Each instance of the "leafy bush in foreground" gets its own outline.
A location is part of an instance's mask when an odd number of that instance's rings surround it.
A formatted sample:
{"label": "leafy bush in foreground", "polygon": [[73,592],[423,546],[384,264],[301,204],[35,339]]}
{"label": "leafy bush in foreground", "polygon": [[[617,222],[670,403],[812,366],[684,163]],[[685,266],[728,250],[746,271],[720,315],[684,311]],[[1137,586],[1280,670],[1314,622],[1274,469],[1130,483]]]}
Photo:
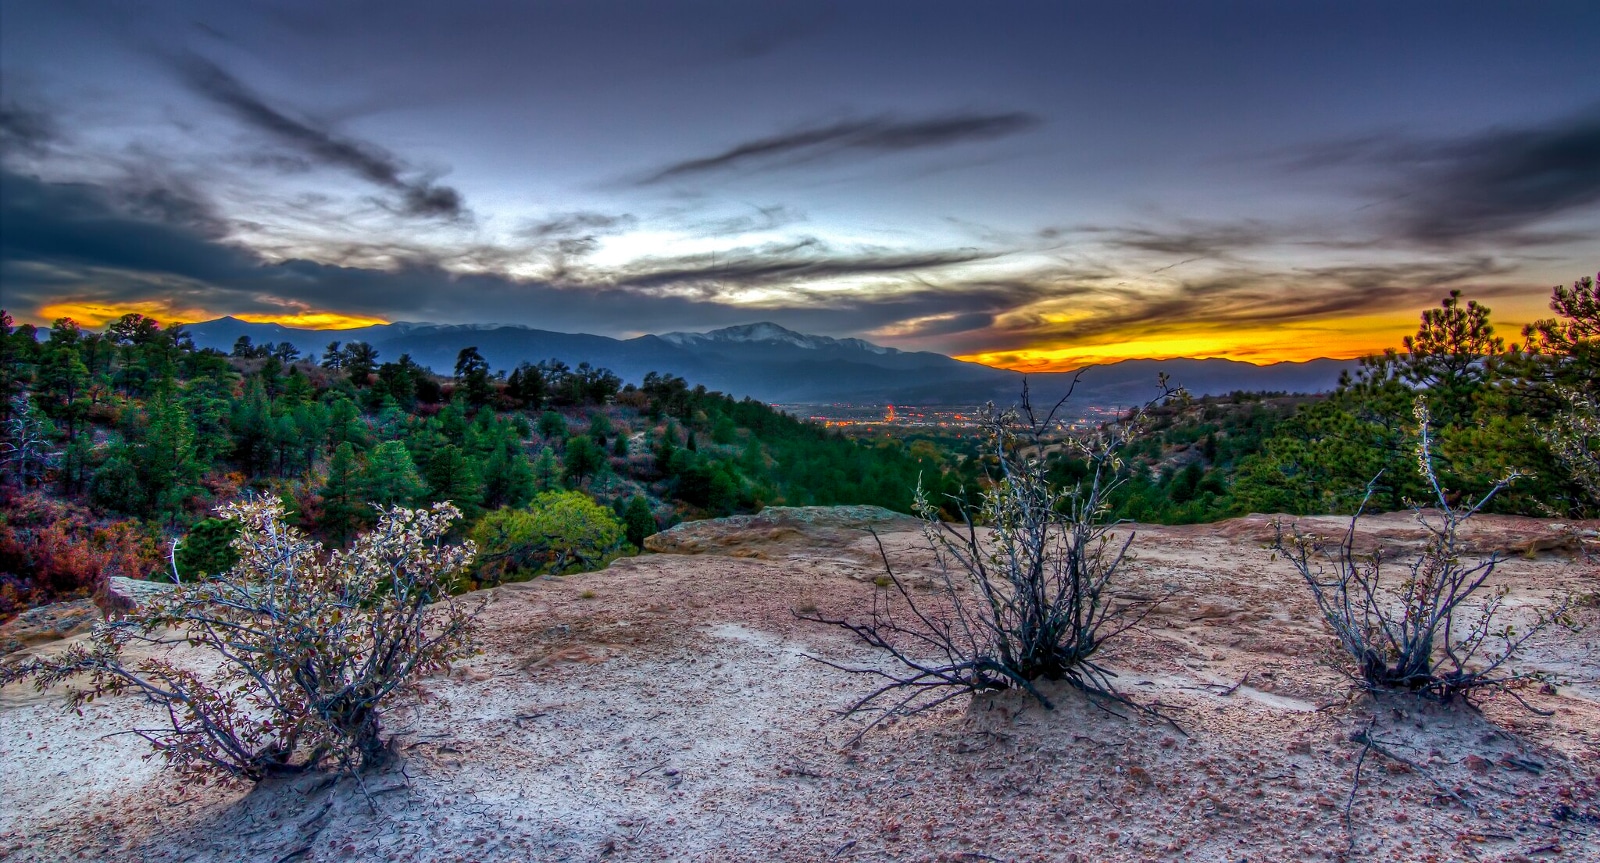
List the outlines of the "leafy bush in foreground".
{"label": "leafy bush in foreground", "polygon": [[[169,727],[135,728],[173,768],[205,778],[229,776],[252,780],[331,765],[347,771],[382,759],[387,751],[381,736],[381,715],[396,693],[419,676],[470,654],[476,610],[451,597],[445,587],[473,556],[472,544],[446,544],[441,540],[459,513],[450,503],[424,510],[390,509],[382,512],[374,529],[356,538],[348,550],[327,552],[285,522],[282,505],[272,500],[227,505],[219,514],[240,527],[232,545],[240,561],[216,580],[177,586],[169,595],[95,629],[87,645],[76,645],[57,658],[35,660],[0,672],[0,684],[30,677],[40,689],[86,675],[89,686],[71,691],[70,704],[76,708],[105,695],[138,692],[165,709]],[[181,643],[211,652],[220,660],[213,672],[169,656],[170,646]]]}

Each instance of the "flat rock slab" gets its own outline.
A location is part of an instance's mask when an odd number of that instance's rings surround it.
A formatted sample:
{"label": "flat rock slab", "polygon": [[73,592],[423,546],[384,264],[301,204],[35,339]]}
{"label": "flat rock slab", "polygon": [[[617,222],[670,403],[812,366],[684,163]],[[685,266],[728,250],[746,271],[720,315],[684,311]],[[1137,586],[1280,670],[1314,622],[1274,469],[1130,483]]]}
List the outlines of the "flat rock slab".
{"label": "flat rock slab", "polygon": [[82,599],[65,602],[54,603],[28,610],[0,626],[0,655],[9,654],[26,647],[70,637],[87,631],[101,619],[101,613],[90,599]]}
{"label": "flat rock slab", "polygon": [[683,523],[645,539],[645,549],[651,552],[677,554],[720,554],[741,557],[767,557],[766,549],[789,544],[803,544],[811,548],[836,548],[850,546],[870,530],[883,533],[919,530],[921,523],[918,519],[877,506],[851,505],[844,506],[768,507],[756,514]]}

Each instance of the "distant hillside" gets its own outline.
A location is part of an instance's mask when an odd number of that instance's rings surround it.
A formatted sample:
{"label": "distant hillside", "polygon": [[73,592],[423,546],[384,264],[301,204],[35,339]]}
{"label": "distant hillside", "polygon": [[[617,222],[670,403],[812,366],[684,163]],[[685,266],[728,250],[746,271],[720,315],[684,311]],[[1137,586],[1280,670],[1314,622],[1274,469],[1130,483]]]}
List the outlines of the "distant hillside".
{"label": "distant hillside", "polygon": [[[675,332],[623,340],[598,335],[561,333],[508,325],[447,325],[399,323],[339,331],[302,330],[274,324],[254,324],[228,317],[189,326],[197,345],[228,351],[241,335],[256,343],[289,341],[309,357],[318,357],[330,341],[367,341],[387,360],[408,352],[414,361],[448,374],[461,348],[474,345],[496,370],[555,357],[575,367],[580,361],[613,370],[625,380],[637,381],[650,371],[672,373],[713,390],[779,403],[837,403],[973,404],[1016,399],[1023,383],[1021,373],[964,362],[933,352],[906,352],[856,339],[839,339],[798,333],[768,322],[697,333]],[[1157,375],[1162,371],[1197,395],[1250,391],[1320,392],[1330,390],[1353,361],[1317,360],[1261,366],[1221,359],[1128,360],[1086,369],[1074,400],[1081,405],[1113,406],[1143,401],[1154,394]],[[1042,397],[1053,397],[1069,386],[1071,374],[1031,374],[1031,388]]]}

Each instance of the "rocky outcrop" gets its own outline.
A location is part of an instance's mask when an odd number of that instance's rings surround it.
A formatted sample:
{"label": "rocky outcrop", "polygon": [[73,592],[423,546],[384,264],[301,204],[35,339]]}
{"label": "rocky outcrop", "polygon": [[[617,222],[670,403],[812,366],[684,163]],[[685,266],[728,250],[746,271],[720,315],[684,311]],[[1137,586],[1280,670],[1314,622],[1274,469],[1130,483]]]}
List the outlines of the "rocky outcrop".
{"label": "rocky outcrop", "polygon": [[[1572,557],[1595,549],[1600,535],[1600,521],[1558,521],[1518,516],[1479,514],[1462,525],[1458,535],[1462,553],[1483,556],[1494,554],[1502,558],[1552,555]],[[1356,551],[1367,553],[1381,549],[1387,558],[1420,552],[1430,536],[1411,511],[1364,515],[1359,522],[1355,542]],[[1273,541],[1273,521],[1281,521],[1286,527],[1297,524],[1301,532],[1339,538],[1349,527],[1349,516],[1303,516],[1254,514],[1196,528],[1239,541],[1265,546]],[[1439,524],[1440,516],[1433,510],[1422,511],[1431,524]]]}
{"label": "rocky outcrop", "polygon": [[644,543],[646,551],[675,554],[716,554],[739,557],[766,558],[772,549],[801,544],[810,548],[843,548],[856,543],[870,530],[882,533],[917,530],[921,522],[913,517],[876,506],[851,505],[847,506],[767,507],[759,513],[683,523],[647,538]]}
{"label": "rocky outcrop", "polygon": [[174,585],[119,577],[108,578],[91,598],[53,603],[30,609],[0,625],[0,656],[28,647],[67,638],[89,631],[95,623],[103,619],[115,619],[135,610],[155,597],[163,596],[173,589]]}
{"label": "rocky outcrop", "polygon": [[23,648],[69,637],[87,631],[102,618],[94,603],[86,598],[72,601],[55,603],[27,610],[15,618],[0,625],[0,655],[12,653]]}
{"label": "rocky outcrop", "polygon": [[93,600],[107,619],[115,619],[135,610],[152,599],[163,596],[171,591],[174,586],[170,584],[139,580],[118,576],[107,579],[95,593]]}

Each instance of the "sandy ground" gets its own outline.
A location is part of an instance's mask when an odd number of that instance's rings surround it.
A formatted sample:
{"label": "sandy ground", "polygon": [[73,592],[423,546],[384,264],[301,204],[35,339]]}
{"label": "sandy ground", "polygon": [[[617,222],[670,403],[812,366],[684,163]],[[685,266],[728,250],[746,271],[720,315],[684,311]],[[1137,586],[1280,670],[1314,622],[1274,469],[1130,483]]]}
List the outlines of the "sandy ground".
{"label": "sandy ground", "polygon": [[[1263,548],[1264,522],[1255,518],[1199,528],[1141,528],[1126,588],[1172,583],[1180,594],[1106,651],[1126,693],[1174,718],[1183,732],[1148,718],[1113,714],[1068,691],[1050,690],[1059,708],[1048,712],[1020,693],[986,697],[873,730],[855,749],[842,746],[860,726],[834,715],[870,684],[808,659],[876,660],[833,628],[795,619],[792,608],[844,612],[867,607],[878,571],[870,536],[809,546],[802,540],[740,546],[729,554],[657,555],[621,560],[604,572],[497,588],[484,614],[483,655],[423,684],[422,701],[388,718],[402,757],[398,768],[356,781],[309,778],[260,786],[184,786],[149,759],[140,739],[107,733],[158,717],[137,698],[108,699],[72,716],[56,700],[14,686],[0,693],[0,859],[173,861],[468,860],[947,860],[951,861],[1600,859],[1600,613],[1583,609],[1584,632],[1553,631],[1531,647],[1528,664],[1563,674],[1562,687],[1520,693],[1553,716],[1537,716],[1502,696],[1473,711],[1349,697],[1309,598],[1290,569]],[[1516,602],[1538,606],[1560,589],[1600,590],[1594,564],[1536,546],[1497,571]],[[1550,532],[1548,524],[1506,519],[1484,525],[1483,544],[1527,548],[1527,530]],[[1416,539],[1403,515],[1372,520],[1364,541],[1402,547]],[[888,534],[891,556],[909,569],[927,561],[917,533]],[[1350,737],[1366,727],[1392,756],[1367,751],[1346,828],[1343,817],[1363,745]]]}

